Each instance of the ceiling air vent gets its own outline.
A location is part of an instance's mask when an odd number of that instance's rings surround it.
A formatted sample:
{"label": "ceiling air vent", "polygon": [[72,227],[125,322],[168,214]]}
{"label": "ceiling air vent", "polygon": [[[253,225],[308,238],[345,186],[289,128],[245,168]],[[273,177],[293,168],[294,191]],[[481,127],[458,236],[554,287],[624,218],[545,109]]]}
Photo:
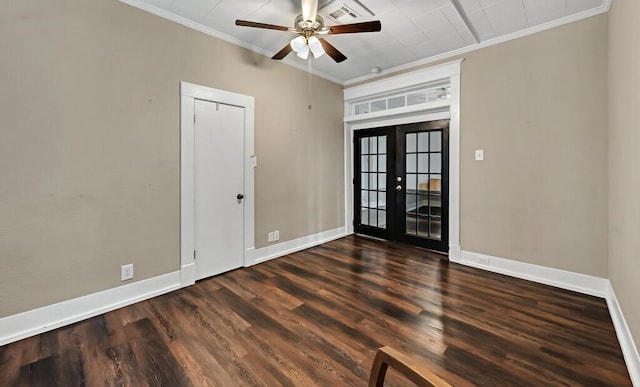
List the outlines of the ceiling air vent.
{"label": "ceiling air vent", "polygon": [[339,24],[348,23],[352,23],[360,19],[374,16],[374,13],[365,6],[359,0],[332,0],[321,6],[319,10],[321,13],[333,21]]}

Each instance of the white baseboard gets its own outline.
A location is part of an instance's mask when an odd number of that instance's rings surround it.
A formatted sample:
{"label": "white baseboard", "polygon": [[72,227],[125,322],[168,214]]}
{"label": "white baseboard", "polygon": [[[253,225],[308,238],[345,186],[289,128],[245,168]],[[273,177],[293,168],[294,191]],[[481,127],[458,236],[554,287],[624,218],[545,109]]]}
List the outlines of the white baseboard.
{"label": "white baseboard", "polygon": [[180,283],[182,287],[184,287],[195,284],[196,279],[196,263],[190,263],[181,266],[180,275]]}
{"label": "white baseboard", "polygon": [[640,387],[640,356],[634,340],[625,319],[610,281],[607,279],[516,261],[462,250],[460,259],[456,260],[450,256],[451,261],[464,265],[527,280],[606,299],[609,311],[622,351],[627,368],[634,386]]}
{"label": "white baseboard", "polygon": [[180,272],[176,271],[155,277],[58,303],[3,318],[0,318],[0,346],[86,319],[172,291],[180,288]]}
{"label": "white baseboard", "polygon": [[341,238],[347,235],[345,226],[334,229],[314,234],[288,241],[253,250],[245,250],[247,266],[263,262],[312,247],[337,239]]}
{"label": "white baseboard", "polygon": [[461,259],[461,249],[460,245],[449,245],[448,258],[450,261],[454,262],[459,263]]}
{"label": "white baseboard", "polygon": [[609,282],[608,287],[609,291],[606,299],[609,310],[622,351],[633,386],[640,386],[640,355],[636,346],[630,330],[627,324],[613,288]]}
{"label": "white baseboard", "polygon": [[607,279],[531,264],[462,250],[461,254],[461,258],[457,263],[518,278],[524,279],[560,288],[594,296],[605,298],[609,292]]}

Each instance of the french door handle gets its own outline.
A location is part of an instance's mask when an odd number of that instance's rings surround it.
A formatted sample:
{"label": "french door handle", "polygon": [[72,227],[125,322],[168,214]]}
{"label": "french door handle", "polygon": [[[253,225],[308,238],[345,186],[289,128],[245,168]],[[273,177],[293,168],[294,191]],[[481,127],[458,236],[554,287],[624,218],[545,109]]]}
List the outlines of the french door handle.
{"label": "french door handle", "polygon": [[237,193],[237,198],[238,200],[242,200],[244,198],[243,194],[239,193],[238,195]]}
{"label": "french door handle", "polygon": [[400,191],[402,190],[402,186],[400,185],[396,185],[395,190],[399,192]]}

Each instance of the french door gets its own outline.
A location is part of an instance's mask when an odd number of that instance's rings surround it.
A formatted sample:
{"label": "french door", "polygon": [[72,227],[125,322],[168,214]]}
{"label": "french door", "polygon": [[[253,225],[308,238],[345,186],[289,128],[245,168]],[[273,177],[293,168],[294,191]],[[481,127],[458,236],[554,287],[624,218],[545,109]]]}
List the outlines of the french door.
{"label": "french door", "polygon": [[354,226],[355,232],[380,238],[402,242],[442,252],[448,252],[448,139],[449,119],[356,131],[354,137]]}

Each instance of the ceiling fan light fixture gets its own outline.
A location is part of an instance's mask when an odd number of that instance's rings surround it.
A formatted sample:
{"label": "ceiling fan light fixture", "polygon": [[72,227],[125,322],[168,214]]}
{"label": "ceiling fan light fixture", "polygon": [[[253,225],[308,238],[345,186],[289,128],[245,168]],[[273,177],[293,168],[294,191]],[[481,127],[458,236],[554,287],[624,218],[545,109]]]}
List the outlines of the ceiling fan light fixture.
{"label": "ceiling fan light fixture", "polygon": [[309,50],[308,48],[305,50],[301,50],[303,51],[297,52],[297,54],[296,55],[302,59],[308,59],[309,54]]}
{"label": "ceiling fan light fixture", "polygon": [[308,40],[308,46],[315,58],[319,58],[321,56],[325,54],[325,52],[320,41],[317,37],[313,36],[311,36]]}
{"label": "ceiling fan light fixture", "polygon": [[295,38],[294,38],[290,43],[292,49],[297,53],[298,53],[306,48],[308,49],[306,40],[303,36],[299,36]]}

